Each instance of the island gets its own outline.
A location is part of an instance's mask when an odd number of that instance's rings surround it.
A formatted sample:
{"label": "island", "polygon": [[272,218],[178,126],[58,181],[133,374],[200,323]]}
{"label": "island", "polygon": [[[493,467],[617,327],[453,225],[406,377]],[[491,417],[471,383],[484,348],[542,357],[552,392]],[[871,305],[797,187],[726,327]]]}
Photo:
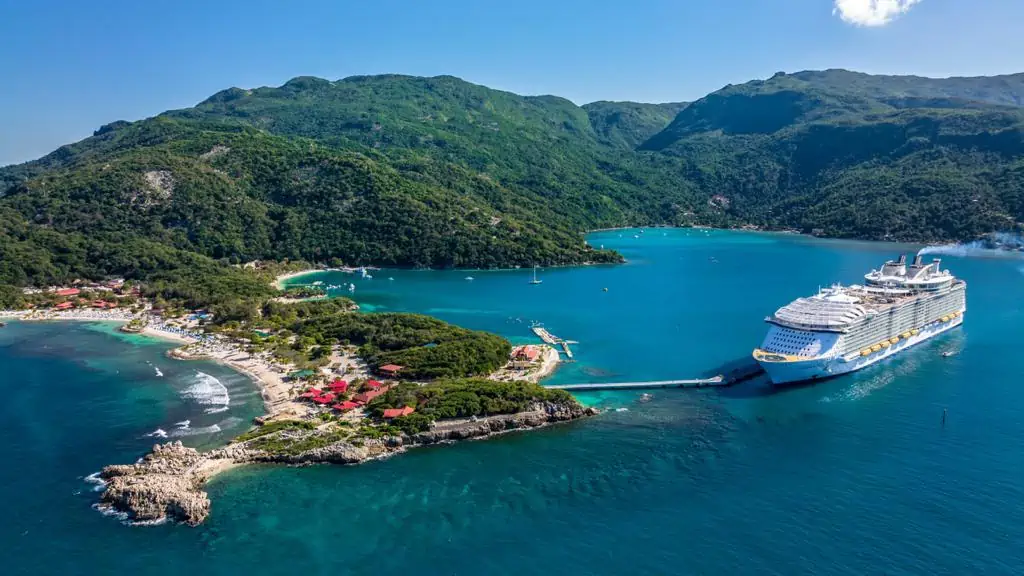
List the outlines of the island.
{"label": "island", "polygon": [[106,483],[99,506],[126,513],[131,520],[146,522],[171,518],[193,526],[203,521],[211,510],[204,484],[216,474],[240,465],[266,462],[286,465],[355,464],[404,452],[413,447],[482,438],[510,431],[533,429],[597,414],[565,391],[545,388],[537,382],[554,371],[559,361],[558,351],[546,344],[513,346],[502,336],[455,326],[428,316],[404,313],[365,313],[348,298],[286,288],[275,280],[276,291],[246,303],[251,315],[188,308],[186,302],[146,296],[146,288],[113,279],[22,291],[19,309],[0,310],[0,316],[26,321],[71,320],[121,322],[120,331],[168,339],[181,345],[167,352],[170,357],[181,360],[207,359],[220,362],[250,376],[260,389],[267,414],[256,418],[253,427],[223,447],[201,452],[177,442],[157,444],[135,464],[105,466],[99,477]]}

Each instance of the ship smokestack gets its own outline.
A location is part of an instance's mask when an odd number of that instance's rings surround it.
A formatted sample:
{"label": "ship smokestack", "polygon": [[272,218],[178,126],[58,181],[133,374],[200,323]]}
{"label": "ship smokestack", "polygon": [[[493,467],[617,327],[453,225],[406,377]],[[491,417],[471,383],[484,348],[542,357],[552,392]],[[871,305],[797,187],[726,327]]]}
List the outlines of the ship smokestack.
{"label": "ship smokestack", "polygon": [[899,266],[900,265],[904,265],[906,261],[906,255],[904,254],[900,254],[898,261]]}
{"label": "ship smokestack", "polygon": [[940,272],[941,260],[940,258],[934,258],[933,260],[933,264],[935,268],[936,273]]}
{"label": "ship smokestack", "polygon": [[923,256],[920,254],[915,255],[914,264],[915,266],[919,266],[921,265]]}

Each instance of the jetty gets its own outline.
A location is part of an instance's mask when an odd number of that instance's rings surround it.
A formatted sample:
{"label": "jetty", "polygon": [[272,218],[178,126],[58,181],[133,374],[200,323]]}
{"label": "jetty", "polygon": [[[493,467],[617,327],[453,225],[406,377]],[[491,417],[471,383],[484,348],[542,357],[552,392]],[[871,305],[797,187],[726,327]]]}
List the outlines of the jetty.
{"label": "jetty", "polygon": [[570,344],[576,344],[577,342],[560,338],[552,334],[540,324],[535,324],[531,326],[531,330],[543,341],[547,344],[560,347],[568,360],[573,360],[573,353],[570,347]]}
{"label": "jetty", "polygon": [[760,365],[747,359],[731,362],[719,367],[718,373],[714,376],[703,378],[633,382],[617,382],[570,384],[557,384],[545,387],[569,391],[632,390],[682,388],[725,387],[756,377],[764,373]]}
{"label": "jetty", "polygon": [[659,381],[631,382],[594,383],[578,384],[551,385],[547,388],[560,389],[570,391],[613,390],[641,389],[676,388],[695,388],[713,386],[726,386],[733,383],[720,375],[711,378],[701,379],[666,380]]}

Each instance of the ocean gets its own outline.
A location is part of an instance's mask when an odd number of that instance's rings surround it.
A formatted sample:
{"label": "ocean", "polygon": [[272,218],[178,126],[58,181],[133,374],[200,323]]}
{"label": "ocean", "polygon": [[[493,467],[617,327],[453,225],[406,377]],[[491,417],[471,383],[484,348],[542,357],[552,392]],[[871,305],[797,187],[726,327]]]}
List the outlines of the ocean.
{"label": "ocean", "polygon": [[[397,457],[356,467],[247,467],[224,473],[209,485],[212,515],[197,529],[173,524],[132,528],[91,508],[98,497],[87,477],[106,464],[132,462],[146,451],[157,429],[203,449],[240,432],[261,407],[247,379],[215,364],[177,362],[163,357],[170,344],[116,334],[109,325],[13,323],[0,331],[0,484],[8,498],[0,539],[6,573],[23,574],[484,574],[1020,574],[1024,559],[1024,367],[1013,352],[1024,333],[1024,260],[944,256],[944,265],[969,283],[965,326],[859,372],[809,386],[772,389],[762,378],[723,390],[659,390],[644,404],[636,391],[587,394],[579,398],[606,411],[587,421],[448,446],[419,449]],[[853,283],[886,259],[918,247],[825,240],[776,234],[652,229],[591,234],[589,242],[620,250],[630,261],[626,265],[538,270],[543,285],[528,285],[532,271],[374,271],[372,280],[335,272],[293,281],[356,284],[355,299],[365,310],[421,312],[524,342],[534,341],[528,325],[537,320],[559,337],[575,340],[576,362],[562,366],[550,382],[627,381],[699,377],[748,354],[767,330],[763,318],[779,306],[835,282]]]}

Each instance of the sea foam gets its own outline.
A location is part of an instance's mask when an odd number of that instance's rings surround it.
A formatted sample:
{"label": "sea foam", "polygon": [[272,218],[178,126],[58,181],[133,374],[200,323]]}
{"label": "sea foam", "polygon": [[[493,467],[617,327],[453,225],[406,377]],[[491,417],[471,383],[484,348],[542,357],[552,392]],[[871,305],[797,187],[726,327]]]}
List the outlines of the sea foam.
{"label": "sea foam", "polygon": [[216,378],[197,370],[194,383],[182,392],[182,396],[192,400],[201,405],[210,406],[204,412],[211,413],[221,412],[228,409],[230,398],[227,388]]}

